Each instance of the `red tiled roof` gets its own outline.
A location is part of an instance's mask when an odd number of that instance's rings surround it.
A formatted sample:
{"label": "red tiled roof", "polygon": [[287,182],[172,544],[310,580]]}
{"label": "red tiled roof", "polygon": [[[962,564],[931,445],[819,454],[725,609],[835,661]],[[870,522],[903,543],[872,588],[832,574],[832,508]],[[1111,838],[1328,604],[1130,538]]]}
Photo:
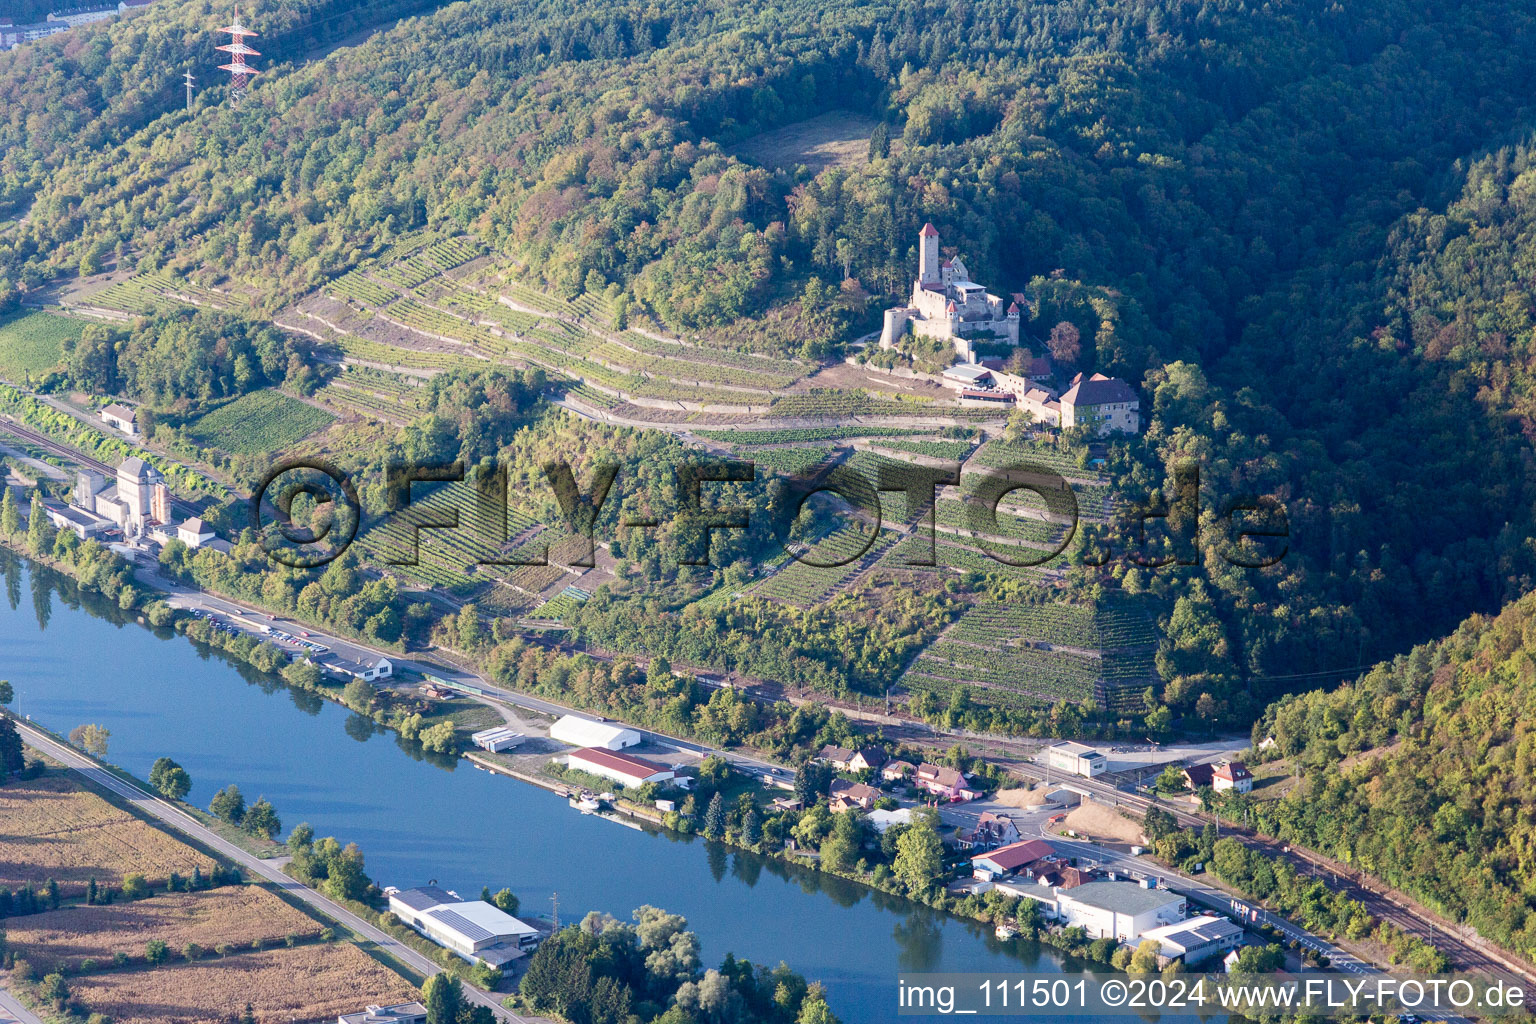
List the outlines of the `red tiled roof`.
{"label": "red tiled roof", "polygon": [[1007,871],[1013,871],[1025,865],[1054,855],[1054,848],[1044,840],[1032,839],[1011,844],[989,852],[972,857],[973,862],[986,860]]}
{"label": "red tiled roof", "polygon": [[583,748],[572,752],[571,757],[640,778],[671,770],[658,763],[639,757],[623,754],[600,748]]}
{"label": "red tiled roof", "polygon": [[919,234],[925,237],[937,237],[939,233],[935,227],[931,223],[925,223]]}

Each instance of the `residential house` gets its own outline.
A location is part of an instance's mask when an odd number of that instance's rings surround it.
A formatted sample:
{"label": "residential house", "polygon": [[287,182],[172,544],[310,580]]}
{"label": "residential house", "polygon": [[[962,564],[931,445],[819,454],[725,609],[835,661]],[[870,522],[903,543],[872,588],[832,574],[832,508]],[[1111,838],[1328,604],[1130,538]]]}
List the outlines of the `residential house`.
{"label": "residential house", "polygon": [[962,849],[990,850],[1015,843],[1020,840],[1020,834],[1016,825],[1008,816],[988,811],[983,812],[975,828],[959,830],[956,834],[957,845]]}
{"label": "residential house", "polygon": [[195,549],[200,548],[217,537],[216,532],[199,517],[191,517],[176,527],[176,537],[190,548]]}
{"label": "residential house", "polygon": [[822,748],[816,758],[828,763],[836,770],[848,770],[855,751],[832,744],[828,744]]}
{"label": "residential house", "polygon": [[881,779],[888,782],[899,782],[911,777],[915,773],[916,769],[912,763],[902,760],[897,760],[886,763],[881,770]]}
{"label": "residential house", "polygon": [[137,437],[139,433],[137,422],[137,415],[134,409],[118,403],[112,403],[103,408],[100,413],[102,419],[106,425],[121,432],[130,437]]}
{"label": "residential house", "polygon": [[1253,785],[1253,776],[1244,763],[1235,761],[1223,761],[1218,764],[1213,774],[1212,786],[1217,792],[1234,791],[1241,793],[1251,792]]}
{"label": "residential house", "polygon": [[1055,857],[1056,851],[1050,843],[1040,839],[1034,839],[1012,843],[991,851],[975,855],[971,859],[973,876],[979,879],[992,881],[1017,875],[1027,867],[1045,859]]}
{"label": "residential house", "polygon": [[959,802],[974,799],[979,796],[979,792],[968,787],[964,775],[956,769],[924,762],[918,766],[915,778],[918,787],[931,795],[953,802]]}
{"label": "residential house", "polygon": [[829,803],[831,811],[839,813],[856,808],[863,810],[871,810],[881,795],[878,790],[868,785],[839,779],[830,784]]}
{"label": "residential house", "polygon": [[1133,388],[1122,380],[1096,373],[1086,379],[1080,372],[1073,380],[1072,385],[1060,398],[1061,414],[1061,426],[1067,430],[1079,425],[1092,426],[1098,435],[1116,432],[1133,434],[1139,432],[1139,400]]}
{"label": "residential house", "polygon": [[1187,767],[1182,771],[1186,787],[1192,791],[1197,791],[1204,787],[1212,786],[1215,766],[1211,764],[1195,764]]}
{"label": "residential house", "polygon": [[886,763],[888,759],[884,751],[877,747],[866,747],[858,750],[848,759],[848,771],[861,771],[878,769]]}

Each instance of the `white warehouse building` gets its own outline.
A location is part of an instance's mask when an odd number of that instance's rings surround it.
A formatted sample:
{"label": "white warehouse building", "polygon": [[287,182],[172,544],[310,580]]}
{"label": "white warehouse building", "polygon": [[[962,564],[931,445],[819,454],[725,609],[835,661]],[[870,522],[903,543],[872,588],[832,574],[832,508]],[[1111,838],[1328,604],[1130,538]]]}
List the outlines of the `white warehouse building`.
{"label": "white warehouse building", "polygon": [[463,901],[450,892],[431,886],[394,893],[389,898],[390,911],[406,924],[467,960],[499,967],[525,954],[539,940],[538,930],[485,901]]}
{"label": "white warehouse building", "polygon": [[1140,883],[1125,881],[1095,881],[1069,889],[1058,890],[1056,902],[1057,917],[1066,926],[1082,926],[1090,936],[1097,938],[1115,938],[1124,942],[1134,941],[1153,929],[1184,921],[1187,906],[1185,897],[1169,891],[1156,889],[1150,878]]}
{"label": "white warehouse building", "polygon": [[610,723],[600,722],[574,715],[565,715],[550,728],[550,737],[563,743],[580,748],[600,748],[614,751],[638,745],[643,741],[639,731]]}
{"label": "white warehouse building", "polygon": [[1046,764],[1051,768],[1090,778],[1104,773],[1107,769],[1107,760],[1103,753],[1082,743],[1072,742],[1064,742],[1047,747],[1043,753]]}

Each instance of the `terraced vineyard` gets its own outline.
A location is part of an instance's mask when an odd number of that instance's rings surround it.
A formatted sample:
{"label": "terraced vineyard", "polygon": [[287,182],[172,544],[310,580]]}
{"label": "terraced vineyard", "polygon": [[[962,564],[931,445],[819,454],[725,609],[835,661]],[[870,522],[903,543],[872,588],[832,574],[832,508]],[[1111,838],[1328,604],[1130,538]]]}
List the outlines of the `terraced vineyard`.
{"label": "terraced vineyard", "polygon": [[198,286],[164,272],[145,272],[113,284],[83,304],[138,314],[147,314],[166,305],[193,305],[221,309],[238,309],[249,305],[243,297]]}
{"label": "terraced vineyard", "polygon": [[972,686],[973,696],[979,703],[1010,707],[1050,704],[1062,699],[1079,702],[1124,688],[1136,692],[1155,678],[1155,638],[1150,621],[1138,610],[1119,603],[1096,608],[1071,604],[987,604],[974,605],[908,666],[901,683],[908,690],[927,690],[943,701],[960,685]]}
{"label": "terraced vineyard", "polygon": [[344,372],[327,384],[316,396],[323,402],[374,417],[393,421],[414,419],[424,411],[420,381],[408,376],[356,365],[348,365]]}
{"label": "terraced vineyard", "polygon": [[869,526],[857,522],[837,529],[798,554],[801,560],[789,559],[772,575],[752,586],[748,592],[753,596],[806,608],[821,602],[835,590],[874,563],[896,537],[886,531],[872,538]]}
{"label": "terraced vineyard", "polygon": [[950,461],[964,461],[975,447],[975,443],[969,440],[951,441],[934,441],[920,440],[916,441],[886,440],[881,439],[875,442],[879,448],[894,452],[902,452]]}
{"label": "terraced vineyard", "polygon": [[803,442],[834,441],[847,438],[877,436],[884,437],[894,437],[925,433],[921,430],[905,429],[884,429],[877,427],[821,427],[817,428],[791,428],[750,430],[746,429],[698,430],[694,432],[700,436],[710,440],[736,444],[783,444]]}
{"label": "terraced vineyard", "polygon": [[1100,658],[1084,652],[1096,648],[1097,631],[1091,609],[1059,604],[1042,606],[985,604],[974,606],[910,664],[901,681],[904,688],[927,690],[943,701],[959,685],[969,685],[979,703],[1016,707],[1047,705],[1063,699],[1078,703],[1094,697],[1101,675]]}
{"label": "terraced vineyard", "polygon": [[824,389],[814,389],[809,391],[792,393],[776,399],[772,407],[772,415],[780,417],[831,417],[860,415],[965,416],[976,411],[947,406],[939,407],[930,399],[915,396],[910,400],[880,398],[860,392]]}
{"label": "terraced vineyard", "polygon": [[989,468],[1004,468],[1022,463],[1046,468],[1066,476],[1081,477],[1094,475],[1092,471],[1081,468],[1074,457],[1068,456],[1048,447],[1024,443],[1011,443],[999,438],[985,443],[971,458],[968,467]]}
{"label": "terraced vineyard", "polygon": [[[1040,569],[1059,567],[1065,563],[1064,556],[1057,556],[1038,566],[1013,566],[954,543],[944,533],[936,533],[933,554],[936,566],[913,566],[910,560],[928,557],[927,540],[916,537],[906,537],[887,551],[879,564],[882,569],[950,570],[996,573],[1009,578],[1037,578]],[[1035,557],[1045,552],[1037,552],[1030,557]]]}
{"label": "terraced vineyard", "polygon": [[753,462],[756,466],[759,476],[769,473],[788,475],[803,472],[826,461],[837,449],[830,447],[797,447],[769,448],[742,447],[733,451],[733,457]]}
{"label": "terraced vineyard", "polygon": [[402,288],[410,289],[484,254],[484,250],[476,243],[460,237],[438,242],[419,250],[377,272],[379,277]]}
{"label": "terraced vineyard", "polygon": [[[510,580],[518,566],[483,564],[486,559],[509,557],[500,547],[501,537],[515,538],[531,530],[537,524],[514,508],[507,512],[503,534],[501,509],[492,502],[482,501],[474,485],[464,482],[414,490],[410,507],[367,531],[361,540],[369,554],[380,562],[391,563],[392,570],[422,582],[441,586],[457,594],[469,594],[489,580],[502,577]],[[456,512],[459,524],[458,528],[421,528],[417,536],[417,565],[393,564],[412,557],[412,524],[449,520]],[[514,557],[531,557],[523,553]]]}

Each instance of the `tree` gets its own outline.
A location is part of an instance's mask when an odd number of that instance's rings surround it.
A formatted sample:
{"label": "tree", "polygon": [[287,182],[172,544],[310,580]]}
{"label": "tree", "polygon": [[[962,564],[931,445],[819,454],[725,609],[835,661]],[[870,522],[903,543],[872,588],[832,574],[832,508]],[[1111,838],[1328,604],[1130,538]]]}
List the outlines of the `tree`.
{"label": "tree", "polygon": [[110,731],[102,726],[93,724],[80,725],[71,730],[68,737],[71,744],[99,758],[105,758],[107,754]]}
{"label": "tree", "polygon": [[925,816],[903,832],[897,843],[897,855],[892,867],[894,873],[914,896],[925,896],[941,876],[943,867],[943,844],[930,816]]}
{"label": "tree", "polygon": [[145,956],[146,961],[152,965],[161,965],[169,958],[169,948],[163,940],[151,940],[146,943]]}
{"label": "tree", "polygon": [[890,147],[890,134],[888,125],[882,121],[876,125],[871,134],[868,147],[868,159],[871,163],[876,160],[885,158],[889,155]]}
{"label": "tree", "polygon": [[239,825],[245,816],[246,806],[243,796],[237,786],[232,784],[217,792],[210,803],[210,811],[219,818],[232,824]]}
{"label": "tree", "polygon": [[56,973],[50,973],[43,978],[38,989],[39,996],[53,1003],[55,1007],[61,1009],[69,997],[69,990],[63,975]]}
{"label": "tree", "polygon": [[191,786],[190,776],[177,762],[167,757],[161,757],[154,762],[149,775],[149,782],[166,798],[174,800],[181,800],[189,793]]}
{"label": "tree", "polygon": [[255,1017],[252,1004],[248,1002],[245,1007],[241,1015],[239,1024],[256,1024],[256,1017]]}
{"label": "tree", "polygon": [[796,774],[795,785],[796,796],[807,809],[828,791],[832,776],[831,766],[822,761],[811,761],[800,768]]}
{"label": "tree", "polygon": [[1161,951],[1160,943],[1155,939],[1146,939],[1139,944],[1126,969],[1129,973],[1138,974],[1154,973],[1158,968],[1158,957]]}
{"label": "tree", "polygon": [[15,724],[8,718],[0,717],[0,779],[6,779],[12,774],[24,770],[25,764],[23,744]]}
{"label": "tree", "polygon": [[708,839],[718,840],[724,837],[726,826],[726,814],[722,794],[717,791],[712,798],[705,813],[703,823],[703,833]]}
{"label": "tree", "polygon": [[368,683],[361,679],[355,678],[344,686],[342,697],[343,703],[354,710],[364,713],[370,709],[374,698],[374,688]]}
{"label": "tree", "polygon": [[124,898],[132,900],[144,898],[152,893],[144,874],[130,873],[124,876],[121,886],[121,891]]}
{"label": "tree", "polygon": [[456,1024],[463,1001],[461,986],[458,978],[445,972],[434,975],[426,980],[422,988],[423,1002],[427,1009],[427,1024]]}
{"label": "tree", "polygon": [[28,522],[27,543],[30,550],[37,554],[44,554],[51,549],[54,538],[54,530],[46,515],[40,494],[34,489],[31,498]]}
{"label": "tree", "polygon": [[741,839],[742,844],[750,848],[755,848],[760,844],[762,837],[761,825],[755,807],[749,807],[743,816],[742,822]]}
{"label": "tree", "polygon": [[9,537],[14,537],[19,534],[21,526],[20,515],[13,490],[7,485],[0,484],[0,491],[4,492],[0,499],[0,532]]}
{"label": "tree", "polygon": [[454,753],[456,749],[455,725],[450,721],[444,721],[421,731],[418,736],[418,740],[425,749],[431,752],[449,754]]}
{"label": "tree", "polygon": [[1169,764],[1159,775],[1154,785],[1156,790],[1161,793],[1168,794],[1182,793],[1187,789],[1186,781],[1182,770],[1175,765]]}
{"label": "tree", "polygon": [[0,704],[9,705],[15,700],[14,688],[8,680],[0,680]]}
{"label": "tree", "polygon": [[1081,354],[1080,333],[1077,327],[1069,321],[1060,321],[1052,328],[1048,337],[1048,345],[1052,356],[1056,361],[1070,366],[1077,362]]}
{"label": "tree", "polygon": [[508,914],[515,916],[520,908],[520,899],[509,889],[503,888],[488,900],[499,909]]}
{"label": "tree", "polygon": [[281,821],[272,804],[263,795],[245,812],[241,825],[248,833],[272,841],[281,831]]}

